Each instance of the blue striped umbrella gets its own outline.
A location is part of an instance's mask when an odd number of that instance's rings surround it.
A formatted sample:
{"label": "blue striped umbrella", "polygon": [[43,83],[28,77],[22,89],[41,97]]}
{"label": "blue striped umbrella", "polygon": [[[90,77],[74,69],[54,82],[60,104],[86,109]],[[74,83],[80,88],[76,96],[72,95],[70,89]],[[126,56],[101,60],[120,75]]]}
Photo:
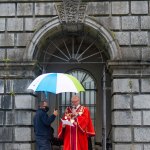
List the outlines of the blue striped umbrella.
{"label": "blue striped umbrella", "polygon": [[77,93],[81,91],[85,91],[83,87],[79,81],[73,76],[68,74],[62,73],[45,73],[47,74],[43,74],[39,76],[29,85],[28,89],[32,89],[33,91],[37,91],[50,92],[56,94],[66,92],[73,92]]}

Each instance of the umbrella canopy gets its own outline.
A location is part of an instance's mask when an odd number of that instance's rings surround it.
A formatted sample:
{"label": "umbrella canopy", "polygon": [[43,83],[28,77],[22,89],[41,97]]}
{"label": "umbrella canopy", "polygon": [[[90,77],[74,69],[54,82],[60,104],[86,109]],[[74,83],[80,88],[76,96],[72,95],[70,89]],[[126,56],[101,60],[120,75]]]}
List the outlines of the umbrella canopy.
{"label": "umbrella canopy", "polygon": [[85,91],[83,87],[77,79],[73,76],[68,74],[62,73],[45,73],[47,74],[43,74],[39,76],[29,85],[28,89],[32,89],[34,91],[39,91],[50,92],[56,94],[66,92],[73,92],[77,93],[81,91]]}

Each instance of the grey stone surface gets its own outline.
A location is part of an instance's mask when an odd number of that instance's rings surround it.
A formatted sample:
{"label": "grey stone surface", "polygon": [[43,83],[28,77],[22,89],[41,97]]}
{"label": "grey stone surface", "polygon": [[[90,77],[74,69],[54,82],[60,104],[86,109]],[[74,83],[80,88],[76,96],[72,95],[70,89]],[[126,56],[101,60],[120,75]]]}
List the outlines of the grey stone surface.
{"label": "grey stone surface", "polygon": [[[112,75],[116,77],[125,77],[123,78],[132,77],[130,76],[134,77],[132,76],[136,77],[134,76],[139,77],[142,75],[143,76],[147,75],[145,76],[149,75],[150,71],[149,69],[150,69],[147,65],[146,67],[141,68],[143,69],[139,68],[135,68],[133,69],[132,67],[127,69],[122,69],[124,68],[120,69],[115,69],[113,70],[113,74]],[[141,86],[140,87],[141,89]]]}
{"label": "grey stone surface", "polygon": [[10,95],[2,95],[1,98],[1,108],[4,109],[12,109],[13,97]]}
{"label": "grey stone surface", "polygon": [[150,20],[150,16],[141,16],[141,29],[150,29],[150,22],[149,24]]}
{"label": "grey stone surface", "polygon": [[143,111],[143,125],[150,125],[150,118],[149,120],[150,116],[150,111]]}
{"label": "grey stone surface", "polygon": [[150,148],[150,144],[144,144],[144,150],[149,150]]}
{"label": "grey stone surface", "polygon": [[3,147],[3,143],[0,143],[0,150],[1,150],[5,149]]}
{"label": "grey stone surface", "polygon": [[5,150],[31,150],[32,148],[30,143],[6,143],[5,146]]}
{"label": "grey stone surface", "polygon": [[33,3],[17,3],[17,16],[29,16],[33,15]]}
{"label": "grey stone surface", "polygon": [[136,128],[134,128],[134,141],[137,142],[150,142],[150,128],[146,127],[148,128],[144,127],[146,128],[138,127]]}
{"label": "grey stone surface", "polygon": [[3,3],[1,4],[0,5],[0,16],[15,16],[15,3]]}
{"label": "grey stone surface", "polygon": [[27,88],[30,83],[31,82],[27,79],[16,79],[12,80],[6,80],[6,92],[9,93],[20,93],[27,92]]}
{"label": "grey stone surface", "polygon": [[7,111],[6,114],[6,125],[14,125],[14,115],[13,111]]}
{"label": "grey stone surface", "polygon": [[142,32],[131,32],[131,45],[147,45],[148,43],[148,32],[144,31],[140,31]]}
{"label": "grey stone surface", "polygon": [[50,19],[50,17],[46,18],[40,18],[42,17],[38,18],[25,18],[25,30],[28,31],[35,31],[36,30],[43,25],[46,21]]}
{"label": "grey stone surface", "polygon": [[133,104],[134,109],[150,109],[150,95],[146,95],[142,94],[144,95],[135,95],[133,101],[134,99]]}
{"label": "grey stone surface", "polygon": [[1,136],[0,141],[0,142],[4,141],[2,142],[7,141],[12,141],[13,135],[13,131],[11,127],[0,127],[0,138]]}
{"label": "grey stone surface", "polygon": [[150,58],[150,48],[148,47],[143,47],[141,51],[142,53],[142,60],[147,61],[148,60],[149,62]]}
{"label": "grey stone surface", "polygon": [[31,128],[27,127],[16,127],[14,131],[15,132],[14,135],[15,136],[14,140],[17,141],[31,141]]}
{"label": "grey stone surface", "polygon": [[123,15],[124,13],[124,15],[129,13],[129,2],[112,2],[112,14],[118,14]]}
{"label": "grey stone surface", "polygon": [[121,28],[120,17],[114,17],[116,16],[108,17],[101,16],[99,17],[95,17],[96,20],[101,24],[109,29],[116,30],[120,30]]}
{"label": "grey stone surface", "polygon": [[[144,75],[149,75],[150,73],[150,67],[146,66],[148,67],[143,67],[141,70],[141,74]],[[143,83],[143,85],[144,85],[144,84]],[[142,88],[142,87],[141,86],[141,88]],[[144,89],[145,89],[145,88],[144,87]]]}
{"label": "grey stone surface", "polygon": [[119,45],[130,45],[130,33],[128,32],[115,32],[115,37],[119,43]]}
{"label": "grey stone surface", "polygon": [[1,53],[0,57],[0,61],[3,61],[5,58],[5,49],[0,49],[0,55]]}
{"label": "grey stone surface", "polygon": [[48,16],[52,15],[56,15],[57,14],[56,11],[54,4],[55,3],[35,3],[35,15],[37,16],[46,15],[50,15]]}
{"label": "grey stone surface", "polygon": [[90,15],[109,15],[110,13],[110,6],[109,2],[100,2],[102,3],[94,2],[89,2],[87,8],[88,9],[87,14]]}
{"label": "grey stone surface", "polygon": [[14,91],[17,92],[24,93],[22,92],[27,92],[27,88],[30,83],[31,82],[27,79],[21,79],[17,80],[18,79],[14,80]]}
{"label": "grey stone surface", "polygon": [[23,111],[16,111],[15,114],[15,124],[18,125],[32,125],[32,113],[31,112]]}
{"label": "grey stone surface", "polygon": [[131,13],[134,14],[148,14],[148,1],[131,1]]}
{"label": "grey stone surface", "polygon": [[4,80],[1,80],[0,78],[0,93],[4,93]]}
{"label": "grey stone surface", "polygon": [[130,109],[130,103],[131,99],[130,95],[114,95],[112,99],[112,110],[115,109]]}
{"label": "grey stone surface", "polygon": [[12,61],[22,61],[23,60],[23,56],[25,49],[26,48],[14,48],[10,49],[7,49],[7,59],[11,60]]}
{"label": "grey stone surface", "polygon": [[113,141],[116,142],[131,142],[132,137],[131,139],[132,136],[131,133],[131,128],[117,127],[113,129]]}
{"label": "grey stone surface", "polygon": [[112,124],[115,125],[142,125],[142,121],[141,123],[142,119],[141,112],[139,111],[116,111],[112,113]]}
{"label": "grey stone surface", "polygon": [[150,79],[148,78],[146,79],[141,79],[141,91],[144,92],[148,92],[149,94],[150,90]]}
{"label": "grey stone surface", "polygon": [[23,31],[23,18],[8,18],[7,21],[7,30],[10,31]]}
{"label": "grey stone surface", "polygon": [[0,31],[5,31],[5,19],[4,18],[0,18]]}
{"label": "grey stone surface", "polygon": [[135,29],[139,29],[140,28],[139,25],[138,16],[123,16],[122,19],[122,30],[126,30]]}
{"label": "grey stone surface", "polygon": [[14,46],[14,34],[12,33],[0,33],[0,46],[6,46],[4,47]]}
{"label": "grey stone surface", "polygon": [[0,125],[3,125],[4,123],[4,111],[0,111]]}
{"label": "grey stone surface", "polygon": [[[139,83],[138,79],[114,79],[113,82],[112,87],[113,85],[113,92],[131,92],[132,89],[132,93],[133,92],[138,92],[139,90]],[[131,90],[130,87],[130,83],[132,84],[132,88]]]}
{"label": "grey stone surface", "polygon": [[29,95],[15,95],[15,109],[35,109],[36,108],[35,103],[35,98]]}
{"label": "grey stone surface", "polygon": [[124,143],[126,144],[113,144],[113,149],[118,150],[143,150],[143,145],[141,144],[128,144]]}
{"label": "grey stone surface", "polygon": [[[17,33],[16,46],[24,46],[28,45],[28,44],[30,41],[33,34],[31,33]],[[23,39],[23,40],[22,41],[22,39]]]}
{"label": "grey stone surface", "polygon": [[125,60],[141,60],[141,56],[142,58],[141,53],[142,49],[140,47],[134,48],[136,47],[121,47],[120,50],[122,55],[122,59]]}

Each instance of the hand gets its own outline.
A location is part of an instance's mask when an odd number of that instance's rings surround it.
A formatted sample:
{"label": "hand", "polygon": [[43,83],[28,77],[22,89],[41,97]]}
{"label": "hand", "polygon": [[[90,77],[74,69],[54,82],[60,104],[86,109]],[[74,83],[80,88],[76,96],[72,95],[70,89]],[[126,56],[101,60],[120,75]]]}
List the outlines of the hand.
{"label": "hand", "polygon": [[67,126],[64,124],[61,126],[64,128]]}
{"label": "hand", "polygon": [[58,115],[58,110],[54,110],[53,114],[56,116]]}
{"label": "hand", "polygon": [[77,125],[77,122],[72,123],[75,125]]}

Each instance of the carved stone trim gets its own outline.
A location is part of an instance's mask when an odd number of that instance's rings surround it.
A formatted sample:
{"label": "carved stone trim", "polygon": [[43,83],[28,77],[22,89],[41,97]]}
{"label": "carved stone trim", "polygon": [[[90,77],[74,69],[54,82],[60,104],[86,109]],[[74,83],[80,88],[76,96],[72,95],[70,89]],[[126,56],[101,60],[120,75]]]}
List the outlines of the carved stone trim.
{"label": "carved stone trim", "polygon": [[81,3],[81,1],[79,0],[63,0],[63,2],[55,5],[56,7],[57,12],[61,23],[73,24],[76,23],[83,23],[85,17],[85,13],[87,8],[87,4],[85,3]]}

